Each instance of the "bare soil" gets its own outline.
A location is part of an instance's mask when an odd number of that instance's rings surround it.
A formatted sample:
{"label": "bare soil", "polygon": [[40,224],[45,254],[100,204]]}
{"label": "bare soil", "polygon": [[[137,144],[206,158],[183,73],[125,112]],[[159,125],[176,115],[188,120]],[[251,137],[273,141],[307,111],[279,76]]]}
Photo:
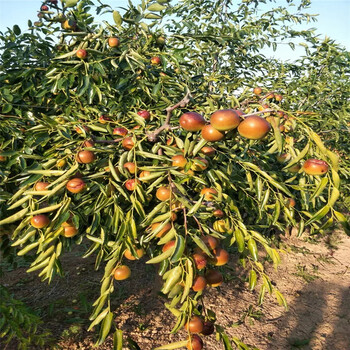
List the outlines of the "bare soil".
{"label": "bare soil", "polygon": [[[237,268],[238,261],[234,256],[230,263],[227,281],[221,288],[207,290],[205,297],[205,306],[216,311],[218,323],[226,328],[227,334],[241,339],[244,343],[262,350],[310,349],[315,350],[350,350],[350,238],[336,230],[329,238],[317,243],[294,237],[283,237],[281,254],[282,262],[277,271],[267,263],[265,265],[272,282],[283,294],[289,305],[288,311],[278,304],[274,296],[267,296],[262,307],[257,306],[258,290],[250,293]],[[66,273],[64,278],[56,278],[49,286],[39,280],[35,274],[26,274],[25,266],[5,273],[0,282],[8,287],[16,297],[23,300],[43,317],[45,328],[51,331],[53,339],[44,349],[81,350],[94,348],[100,350],[113,349],[111,336],[102,346],[92,347],[97,337],[93,332],[87,332],[91,301],[97,299],[102,271],[94,271],[94,259],[81,259],[81,251],[66,253],[61,262]],[[115,326],[123,330],[125,339],[129,338],[137,342],[141,350],[149,350],[166,343],[185,339],[187,332],[181,331],[177,334],[170,334],[175,318],[162,304],[167,301],[157,293],[159,282],[155,268],[144,264],[143,260],[130,263],[132,270],[132,278],[116,285],[113,302],[115,310]],[[212,335],[204,338],[206,350],[225,349]],[[18,349],[13,343],[6,347],[0,344],[0,348],[11,350]]]}

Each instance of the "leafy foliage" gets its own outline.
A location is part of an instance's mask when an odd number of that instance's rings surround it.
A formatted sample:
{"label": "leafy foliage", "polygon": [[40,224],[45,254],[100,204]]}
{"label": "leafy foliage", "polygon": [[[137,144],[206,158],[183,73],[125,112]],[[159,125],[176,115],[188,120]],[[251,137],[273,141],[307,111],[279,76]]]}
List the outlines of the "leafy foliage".
{"label": "leafy foliage", "polygon": [[34,345],[39,346],[43,346],[48,339],[50,333],[44,332],[39,332],[42,322],[38,316],[29,310],[23,302],[13,298],[9,292],[4,286],[0,285],[0,293],[1,297],[0,304],[0,337],[6,340],[4,344],[9,343],[12,341],[16,341],[19,349],[27,349]]}

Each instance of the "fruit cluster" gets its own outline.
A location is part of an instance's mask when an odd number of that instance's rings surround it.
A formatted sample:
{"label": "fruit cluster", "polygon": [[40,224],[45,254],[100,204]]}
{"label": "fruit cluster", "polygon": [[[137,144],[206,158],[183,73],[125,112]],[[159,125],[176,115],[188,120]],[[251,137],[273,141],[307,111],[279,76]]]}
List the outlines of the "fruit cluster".
{"label": "fruit cluster", "polygon": [[243,112],[239,110],[225,109],[227,110],[219,110],[212,114],[209,124],[207,124],[203,116],[196,112],[189,112],[185,113],[181,116],[179,121],[181,126],[184,130],[192,132],[201,131],[201,135],[203,139],[209,142],[216,142],[224,139],[226,133],[238,127],[238,131],[240,135],[246,138],[256,140],[264,138],[270,130],[271,128],[270,124],[263,118],[256,115],[252,115],[245,117],[243,121],[241,121],[241,116],[245,116]]}

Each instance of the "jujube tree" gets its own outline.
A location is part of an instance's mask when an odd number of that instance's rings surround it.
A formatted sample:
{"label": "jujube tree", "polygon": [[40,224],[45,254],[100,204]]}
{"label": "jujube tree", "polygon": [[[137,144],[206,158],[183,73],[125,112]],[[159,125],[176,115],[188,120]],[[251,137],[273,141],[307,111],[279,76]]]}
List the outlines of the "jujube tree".
{"label": "jujube tree", "polygon": [[[247,271],[250,289],[259,288],[259,304],[267,293],[273,294],[279,303],[286,305],[283,295],[272,284],[260,260],[261,255],[267,255],[276,267],[280,261],[277,249],[271,245],[270,237],[289,227],[297,227],[299,235],[307,229],[314,233],[338,219],[347,225],[341,213],[333,208],[339,194],[338,156],[325,147],[321,139],[293,109],[288,96],[266,87],[254,87],[251,64],[260,60],[267,66],[259,55],[247,57],[246,51],[254,52],[253,40],[260,31],[243,27],[236,30],[234,12],[226,11],[227,28],[218,28],[218,16],[206,27],[210,32],[199,34],[186,29],[186,8],[179,5],[172,7],[165,1],[148,1],[136,7],[131,5],[123,15],[113,10],[114,23],[96,24],[90,12],[93,1],[66,0],[63,5],[50,1],[42,3],[40,21],[31,26],[31,32],[22,34],[17,26],[1,36],[5,44],[1,65],[7,70],[1,73],[2,128],[1,133],[3,197],[0,225],[9,225],[7,244],[13,246],[18,255],[32,254],[33,260],[28,272],[38,271],[41,278],[50,282],[56,274],[62,274],[60,259],[63,253],[83,241],[91,244],[84,256],[96,255],[96,268],[104,268],[99,297],[94,304],[90,328],[100,325],[99,344],[109,335],[114,316],[110,300],[115,288],[133,273],[132,261],[147,255],[146,264],[156,264],[163,283],[161,292],[170,299],[165,305],[175,317],[173,333],[185,326],[189,336],[179,343],[158,347],[164,349],[182,347],[202,349],[203,339],[195,333],[212,334],[215,328],[227,349],[231,348],[229,339],[220,325],[215,325],[215,312],[198,306],[205,289],[219,287],[226,280],[223,266],[228,263],[231,251],[236,250]],[[162,31],[161,19],[175,13],[184,19],[177,29],[170,19],[167,33]],[[232,42],[239,47],[236,66],[229,67],[224,63],[225,55],[232,54]],[[202,16],[222,5],[214,2],[202,9],[190,4]],[[243,2],[236,13],[251,13],[251,2]],[[121,349],[122,333],[117,329],[115,338],[116,346]],[[108,6],[100,4],[96,13],[112,12]],[[207,54],[208,60],[197,55]]]}

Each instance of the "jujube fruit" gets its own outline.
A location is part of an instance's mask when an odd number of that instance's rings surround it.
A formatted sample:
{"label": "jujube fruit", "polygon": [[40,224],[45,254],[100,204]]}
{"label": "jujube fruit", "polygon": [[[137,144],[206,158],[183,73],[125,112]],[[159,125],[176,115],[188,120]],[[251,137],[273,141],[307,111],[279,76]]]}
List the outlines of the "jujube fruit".
{"label": "jujube fruit", "polygon": [[188,323],[185,324],[185,329],[191,333],[201,333],[203,329],[203,322],[201,318],[197,316],[192,316]]}
{"label": "jujube fruit", "polygon": [[95,156],[93,152],[88,150],[84,150],[79,152],[78,153],[76,158],[78,162],[79,163],[88,164],[93,162],[95,160]]}
{"label": "jujube fruit", "polygon": [[170,249],[175,247],[176,241],[174,240],[172,240],[168,242],[163,246],[162,251],[163,252],[165,252]]}
{"label": "jujube fruit", "polygon": [[221,209],[217,209],[213,211],[213,216],[220,218],[224,217],[225,215],[225,214]]}
{"label": "jujube fruit", "polygon": [[111,121],[111,118],[103,115],[102,114],[99,118],[99,122],[103,124],[105,124],[109,121]]}
{"label": "jujube fruit", "polygon": [[136,179],[130,179],[125,182],[125,187],[130,191],[134,191],[136,188],[139,183],[140,185],[140,181]]}
{"label": "jujube fruit", "polygon": [[83,147],[94,147],[95,144],[94,141],[90,140],[85,140],[83,144]]}
{"label": "jujube fruit", "polygon": [[64,230],[63,235],[64,237],[69,238],[73,237],[78,233],[78,229],[75,226],[71,225],[67,225],[69,226],[64,226]]}
{"label": "jujube fruit", "polygon": [[84,190],[85,186],[85,182],[82,179],[78,178],[74,178],[70,180],[69,180],[67,184],[66,185],[67,190],[73,193],[78,193]]}
{"label": "jujube fruit", "polygon": [[[173,226],[169,223],[166,223],[163,228],[157,233],[156,237],[161,238],[159,237],[163,237],[167,232],[169,232],[172,227]],[[151,230],[154,231],[163,223],[153,223],[151,226]]]}
{"label": "jujube fruit", "polygon": [[224,110],[219,110],[212,114],[211,118],[210,119],[210,124],[216,129],[220,131],[226,131],[235,129],[240,123],[241,120],[240,117],[243,113],[244,112],[234,110],[232,109],[226,109]]}
{"label": "jujube fruit", "polygon": [[194,176],[194,171],[190,169],[189,168],[186,172],[184,169],[180,171],[180,172],[189,176]]}
{"label": "jujube fruit", "polygon": [[184,205],[180,202],[182,201],[177,200],[173,202],[172,203],[170,207],[172,211],[179,211],[183,209],[184,207]]}
{"label": "jujube fruit", "polygon": [[211,201],[215,199],[214,195],[217,195],[218,193],[216,189],[212,188],[203,188],[200,193],[202,195],[204,195],[204,199],[208,201]]}
{"label": "jujube fruit", "polygon": [[179,120],[180,126],[184,129],[188,131],[194,132],[198,131],[202,129],[206,123],[206,122],[203,116],[196,112],[188,112],[181,115],[181,116]]}
{"label": "jujube fruit", "polygon": [[144,119],[147,120],[149,120],[151,115],[150,112],[147,111],[147,110],[143,110],[136,113]]}
{"label": "jujube fruit", "polygon": [[299,164],[296,164],[292,166],[287,169],[289,172],[294,173],[298,173],[300,171],[301,167]]}
{"label": "jujube fruit", "polygon": [[47,182],[37,182],[34,187],[35,190],[38,191],[42,191],[46,190],[46,188],[51,184]]}
{"label": "jujube fruit", "polygon": [[292,198],[288,198],[286,201],[286,205],[288,208],[293,207],[296,205],[296,201]]}
{"label": "jujube fruit", "polygon": [[128,170],[130,174],[135,174],[136,172],[136,164],[132,162],[127,162],[125,163],[124,163],[123,167]]}
{"label": "jujube fruit", "polygon": [[184,168],[187,163],[187,162],[186,158],[182,155],[176,155],[171,158],[172,160],[172,166]]}
{"label": "jujube fruit", "polygon": [[135,145],[133,140],[132,137],[127,137],[123,139],[122,143],[122,147],[127,150],[131,150],[134,146]]}
{"label": "jujube fruit", "polygon": [[152,57],[150,61],[152,65],[160,65],[161,63],[161,58],[157,56],[153,56],[155,57]]}
{"label": "jujube fruit", "polygon": [[196,276],[194,279],[192,287],[193,291],[197,292],[200,291],[204,290],[207,284],[206,279],[202,276]]}
{"label": "jujube fruit", "polygon": [[201,134],[203,139],[210,142],[214,142],[222,140],[225,136],[226,135],[222,132],[213,127],[211,124],[210,124],[203,126],[203,128],[201,130]]}
{"label": "jujube fruit", "polygon": [[87,56],[87,51],[83,49],[79,49],[76,53],[76,56],[81,59],[85,59]]}
{"label": "jujube fruit", "polygon": [[220,248],[216,248],[214,251],[214,257],[212,258],[210,258],[210,263],[216,266],[221,266],[227,264],[227,263],[229,260],[229,253],[224,249]]}
{"label": "jujube fruit", "polygon": [[188,340],[187,345],[187,349],[190,350],[202,350],[203,346],[203,342],[201,338],[197,335],[195,334],[191,336],[190,340]]}
{"label": "jujube fruit", "polygon": [[203,254],[199,253],[194,253],[192,257],[195,263],[196,268],[199,270],[200,270],[206,267],[207,263],[207,259],[206,258]]}
{"label": "jujube fruit", "polygon": [[253,94],[260,95],[262,93],[262,89],[259,87],[255,87],[253,91],[255,93]]}
{"label": "jujube fruit", "polygon": [[114,37],[110,37],[108,40],[108,44],[110,47],[114,47],[115,48],[119,46],[120,42],[118,38]]}
{"label": "jujube fruit", "polygon": [[117,280],[124,280],[130,277],[131,273],[131,271],[129,267],[125,265],[121,265],[115,270],[114,274],[114,278]]}
{"label": "jujube fruit", "polygon": [[139,174],[139,178],[141,181],[145,181],[147,180],[142,179],[151,175],[151,172],[149,171],[143,170],[145,171],[143,171]]}
{"label": "jujube fruit", "polygon": [[251,116],[247,117],[242,121],[238,127],[238,131],[240,135],[246,138],[256,140],[264,138],[270,130],[271,128],[270,124],[263,118],[258,116]]}
{"label": "jujube fruit", "polygon": [[202,237],[202,241],[205,243],[208,248],[212,250],[216,249],[219,245],[219,240],[212,236],[209,235]]}
{"label": "jujube fruit", "polygon": [[209,321],[205,321],[203,325],[203,329],[201,333],[201,334],[206,335],[210,335],[214,333],[215,327],[214,329],[214,325],[213,323]]}
{"label": "jujube fruit", "polygon": [[279,102],[283,100],[283,96],[279,94],[276,94],[275,97],[276,101],[280,101]]}
{"label": "jujube fruit", "polygon": [[49,225],[50,221],[50,220],[46,215],[40,214],[41,215],[36,215],[31,218],[31,225],[36,228],[44,228]]}
{"label": "jujube fruit", "polygon": [[277,156],[276,158],[279,163],[283,163],[287,161],[291,158],[291,155],[287,153],[283,153],[283,154]]}
{"label": "jujube fruit", "polygon": [[214,156],[216,152],[215,148],[208,146],[204,146],[200,151],[200,153],[202,153],[206,156],[210,157]]}
{"label": "jujube fruit", "polygon": [[116,127],[118,128],[114,128],[113,133],[113,135],[116,135],[123,136],[127,135],[128,131],[128,130],[122,127]]}
{"label": "jujube fruit", "polygon": [[61,23],[61,28],[67,30],[75,30],[77,29],[77,25],[75,21],[71,19],[68,19],[62,22]]}
{"label": "jujube fruit", "polygon": [[205,158],[197,157],[195,157],[194,160],[200,161],[198,162],[193,162],[191,169],[195,171],[202,171],[206,169],[208,167],[209,163]]}
{"label": "jujube fruit", "polygon": [[124,253],[124,257],[129,260],[133,260],[140,259],[144,254],[144,250],[141,248],[135,250],[137,258],[132,254],[130,250],[127,249]]}
{"label": "jujube fruit", "polygon": [[209,270],[205,275],[206,280],[208,285],[212,287],[216,287],[220,286],[223,282],[223,278],[222,274],[218,271],[214,270]]}
{"label": "jujube fruit", "polygon": [[329,167],[327,163],[325,161],[316,159],[307,159],[303,165],[303,168],[304,172],[310,175],[323,175],[326,173],[327,173]]}
{"label": "jujube fruit", "polygon": [[165,201],[169,199],[171,195],[171,192],[169,188],[164,186],[162,186],[158,188],[156,192],[156,197],[161,201]]}

